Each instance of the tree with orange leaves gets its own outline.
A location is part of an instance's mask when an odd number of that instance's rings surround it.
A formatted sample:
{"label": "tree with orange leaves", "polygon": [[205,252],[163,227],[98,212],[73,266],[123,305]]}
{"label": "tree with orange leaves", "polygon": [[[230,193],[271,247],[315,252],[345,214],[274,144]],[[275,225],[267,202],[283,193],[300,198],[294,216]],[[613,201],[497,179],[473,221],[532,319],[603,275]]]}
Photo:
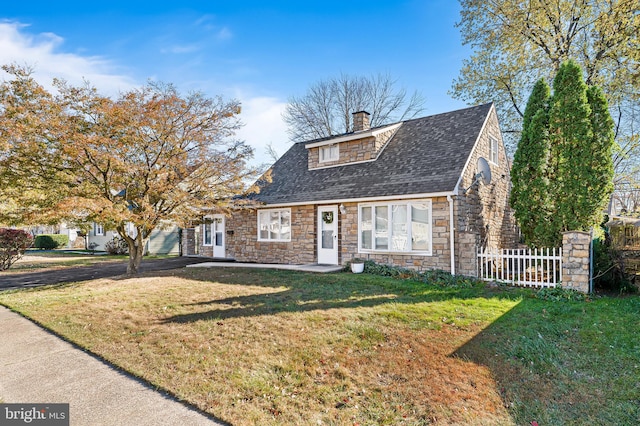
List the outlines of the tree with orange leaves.
{"label": "tree with orange leaves", "polygon": [[128,91],[113,99],[99,94],[96,89],[88,85],[76,87],[59,80],[53,81],[57,93],[51,94],[36,82],[27,68],[4,66],[12,78],[0,85],[0,221],[19,223],[50,222],[64,219],[85,222],[96,222],[116,231],[127,243],[129,250],[128,274],[137,273],[151,231],[169,222],[184,224],[200,216],[205,209],[224,208],[232,197],[247,190],[247,183],[257,177],[258,169],[246,165],[254,151],[243,142],[232,138],[240,126],[240,102],[207,97],[200,93],[181,94],[171,84],[149,83],[141,88]]}

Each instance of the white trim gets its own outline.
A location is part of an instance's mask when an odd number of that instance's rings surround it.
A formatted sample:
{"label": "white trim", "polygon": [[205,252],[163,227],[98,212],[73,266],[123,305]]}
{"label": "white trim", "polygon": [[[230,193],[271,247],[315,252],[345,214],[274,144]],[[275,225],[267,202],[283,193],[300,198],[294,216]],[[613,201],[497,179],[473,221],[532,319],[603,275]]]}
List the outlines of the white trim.
{"label": "white trim", "polygon": [[371,130],[356,132],[343,136],[329,139],[324,141],[306,144],[304,147],[308,149],[317,147],[355,140],[367,137],[376,136],[387,131],[395,129],[401,126],[402,122],[395,124]]}
{"label": "white trim", "polygon": [[[489,143],[489,160],[488,158],[489,163],[493,164],[497,166],[499,165],[499,143],[498,138],[493,136],[494,135],[488,135]],[[495,153],[493,148],[494,144],[493,142],[495,142],[495,149],[496,147]],[[493,161],[493,154],[495,154],[495,161]]]}
{"label": "white trim", "polygon": [[[256,215],[257,229],[257,241],[262,242],[291,242],[292,234],[292,217],[290,208],[269,208],[265,209],[256,209],[257,217]],[[277,212],[285,211],[289,211],[289,239],[264,239],[260,237],[260,212],[270,212],[272,211],[279,211]]]}
{"label": "white trim", "polygon": [[450,216],[449,218],[450,224],[449,228],[450,238],[450,271],[451,275],[455,275],[455,252],[454,229],[455,231],[454,224],[454,206],[452,197],[448,194],[447,198],[449,205],[449,212]]}
{"label": "white trim", "polygon": [[368,197],[347,199],[317,200],[313,200],[301,202],[274,204],[267,204],[255,208],[260,209],[265,209],[269,208],[273,209],[283,207],[309,205],[332,204],[338,204],[348,202],[372,202],[381,201],[404,200],[445,197],[451,195],[457,195],[455,192],[449,191],[447,192],[413,194],[397,195],[388,196]]}
{"label": "white trim", "polygon": [[374,159],[357,161],[344,163],[334,164],[324,166],[314,167],[309,168],[309,170],[313,170],[326,169],[330,168],[347,166],[357,164],[372,162],[376,161],[378,157]]}
{"label": "white trim", "polygon": [[[429,256],[433,256],[433,219],[432,215],[433,209],[433,203],[431,199],[417,199],[415,200],[407,200],[402,203],[396,203],[408,206],[421,203],[428,205],[428,217],[429,233],[428,250],[424,251],[413,250],[401,251],[394,251],[390,249],[384,250],[378,250],[374,248],[368,249],[362,248],[361,232],[362,212],[362,207],[370,207],[372,216],[372,226],[375,226],[375,207],[380,206],[385,206],[388,208],[395,203],[391,202],[358,203],[358,228],[357,232],[358,248],[358,253],[376,254],[410,255]],[[387,231],[390,244],[392,240],[392,217],[389,213],[388,220]],[[407,235],[412,236],[411,221],[411,212],[407,208],[407,218],[408,222]],[[375,247],[375,234],[372,230],[372,247]],[[412,246],[411,241],[407,242],[409,249]]]}
{"label": "white trim", "polygon": [[[340,157],[340,153],[339,144],[335,143],[334,144],[328,145],[323,146],[319,148],[319,163],[325,163],[339,161]],[[331,148],[335,147],[338,154],[334,157],[330,156],[331,152]],[[329,152],[329,157],[323,159],[323,152]]]}
{"label": "white trim", "polygon": [[[333,205],[318,206],[316,219],[317,225],[316,227],[317,231],[317,264],[323,264],[338,265],[339,253],[338,247],[339,245],[338,236],[339,232],[338,225],[338,216],[339,208],[337,204]],[[322,213],[331,211],[333,214],[333,222],[331,223],[331,227],[334,232],[332,236],[333,243],[333,247],[329,249],[322,248],[323,236],[322,238],[323,220]]]}
{"label": "white trim", "polygon": [[472,157],[477,148],[481,138],[487,125],[492,112],[496,113],[495,112],[495,104],[492,103],[489,111],[486,116],[483,124],[478,134],[475,142],[470,152],[456,184],[453,191],[453,195],[458,195],[460,186],[464,175],[466,170],[470,163]]}

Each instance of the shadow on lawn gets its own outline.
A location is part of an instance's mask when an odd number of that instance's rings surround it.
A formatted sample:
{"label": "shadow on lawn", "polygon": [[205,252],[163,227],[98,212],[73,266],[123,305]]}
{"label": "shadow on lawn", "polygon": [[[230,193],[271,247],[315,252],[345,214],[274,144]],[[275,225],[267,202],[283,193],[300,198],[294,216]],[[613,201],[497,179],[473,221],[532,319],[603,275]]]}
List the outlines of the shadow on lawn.
{"label": "shadow on lawn", "polygon": [[463,288],[441,288],[410,280],[392,279],[367,274],[355,275],[347,273],[321,274],[304,273],[292,271],[225,269],[217,269],[205,272],[186,271],[180,275],[193,280],[212,281],[227,285],[270,287],[275,291],[213,299],[188,305],[205,308],[207,310],[186,314],[176,315],[162,320],[166,323],[183,323],[203,320],[222,319],[308,311],[350,308],[365,308],[390,303],[410,304],[482,297],[514,298],[519,296],[502,291],[492,292],[483,287]]}
{"label": "shadow on lawn", "polygon": [[595,302],[554,302],[525,297],[515,306],[455,351],[452,356],[487,366],[497,381],[502,399],[517,424],[617,424],[636,424],[640,418],[639,389],[637,383],[637,374],[631,367],[640,361],[640,352],[636,351],[634,332],[629,329],[630,324],[637,323],[637,305],[614,299],[601,299]]}

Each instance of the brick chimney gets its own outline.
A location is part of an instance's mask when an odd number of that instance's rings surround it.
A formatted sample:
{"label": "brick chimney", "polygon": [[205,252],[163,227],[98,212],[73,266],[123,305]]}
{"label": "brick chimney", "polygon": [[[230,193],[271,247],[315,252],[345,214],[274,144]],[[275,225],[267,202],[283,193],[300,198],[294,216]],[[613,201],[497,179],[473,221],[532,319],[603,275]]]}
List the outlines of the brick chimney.
{"label": "brick chimney", "polygon": [[353,131],[355,132],[362,131],[370,129],[370,124],[369,113],[365,111],[360,111],[352,113],[353,117]]}

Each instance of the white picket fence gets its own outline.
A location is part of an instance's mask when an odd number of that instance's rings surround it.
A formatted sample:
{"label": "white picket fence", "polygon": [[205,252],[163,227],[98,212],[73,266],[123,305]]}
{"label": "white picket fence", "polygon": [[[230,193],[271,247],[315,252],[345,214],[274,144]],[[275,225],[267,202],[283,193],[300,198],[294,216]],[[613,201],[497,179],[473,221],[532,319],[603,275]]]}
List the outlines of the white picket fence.
{"label": "white picket fence", "polygon": [[509,283],[519,286],[536,287],[554,287],[562,282],[562,248],[546,249],[487,249],[479,248],[478,253],[478,270],[479,278],[486,281],[493,281]]}

